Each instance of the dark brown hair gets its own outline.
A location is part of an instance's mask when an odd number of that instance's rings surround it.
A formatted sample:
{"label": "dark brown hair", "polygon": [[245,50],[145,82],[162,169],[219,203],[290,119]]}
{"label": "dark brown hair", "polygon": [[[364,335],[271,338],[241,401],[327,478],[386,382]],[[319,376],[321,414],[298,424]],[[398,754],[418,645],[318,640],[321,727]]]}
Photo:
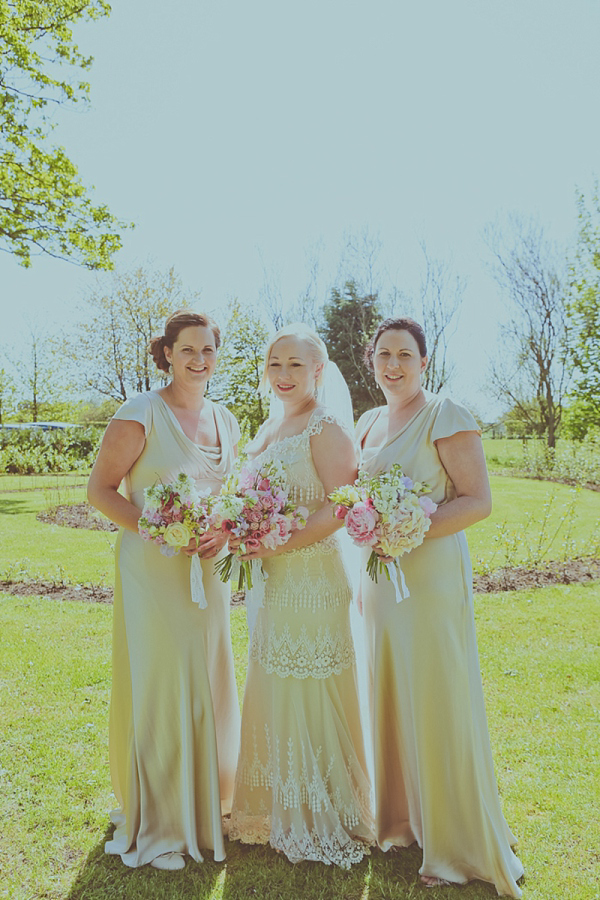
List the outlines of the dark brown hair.
{"label": "dark brown hair", "polygon": [[169,365],[164,352],[165,347],[172,348],[182,330],[187,327],[201,326],[210,328],[214,336],[216,349],[220,344],[220,330],[217,324],[210,316],[185,309],[179,309],[169,316],[165,323],[164,335],[152,337],[148,345],[148,350],[153,358],[157,368],[165,372],[169,372]]}
{"label": "dark brown hair", "polygon": [[401,330],[408,331],[413,337],[417,343],[421,358],[427,357],[427,350],[425,334],[422,326],[410,317],[399,317],[397,318],[388,318],[381,322],[375,333],[366,346],[364,353],[364,362],[370,370],[373,370],[373,357],[376,345],[382,334],[389,330]]}

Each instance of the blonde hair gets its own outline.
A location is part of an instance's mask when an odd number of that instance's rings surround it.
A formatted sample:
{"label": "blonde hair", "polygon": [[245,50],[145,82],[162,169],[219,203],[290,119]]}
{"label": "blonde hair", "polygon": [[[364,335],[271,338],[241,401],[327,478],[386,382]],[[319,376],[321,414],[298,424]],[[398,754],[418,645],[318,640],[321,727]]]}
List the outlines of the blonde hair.
{"label": "blonde hair", "polygon": [[[303,341],[309,346],[312,359],[317,363],[325,364],[328,360],[328,354],[326,346],[318,334],[305,323],[297,322],[285,326],[276,332],[266,348],[262,378],[260,384],[260,391],[264,394],[268,393],[269,387],[268,374],[267,376],[269,359],[274,346],[281,338],[290,337]],[[317,379],[317,386],[321,383],[324,369]]]}

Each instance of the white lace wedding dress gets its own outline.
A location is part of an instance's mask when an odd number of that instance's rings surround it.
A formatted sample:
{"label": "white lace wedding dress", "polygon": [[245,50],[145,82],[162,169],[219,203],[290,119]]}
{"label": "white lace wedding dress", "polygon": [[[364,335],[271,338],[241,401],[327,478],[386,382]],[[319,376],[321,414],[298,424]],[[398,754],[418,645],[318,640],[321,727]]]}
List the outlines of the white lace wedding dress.
{"label": "white lace wedding dress", "polygon": [[[259,609],[250,647],[249,667],[242,716],[242,734],[229,837],[248,843],[269,843],[293,862],[314,860],[347,868],[362,859],[373,839],[370,792],[360,720],[354,652],[349,616],[352,593],[339,550],[338,538],[334,535],[320,542],[262,561],[267,577],[264,607]],[[335,417],[317,408],[303,433],[273,443],[259,456],[266,461],[275,458],[285,463],[293,503],[307,507],[312,514],[326,502],[325,491],[312,462],[310,439]]]}

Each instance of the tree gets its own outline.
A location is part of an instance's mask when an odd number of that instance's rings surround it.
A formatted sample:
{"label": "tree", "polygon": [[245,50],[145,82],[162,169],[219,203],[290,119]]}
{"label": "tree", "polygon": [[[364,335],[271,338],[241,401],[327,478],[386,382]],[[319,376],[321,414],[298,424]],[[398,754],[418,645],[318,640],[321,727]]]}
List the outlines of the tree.
{"label": "tree", "polygon": [[569,419],[577,424],[574,429],[583,437],[589,425],[600,426],[600,200],[598,183],[596,183],[589,208],[582,193],[578,196],[579,234],[575,256],[569,267],[570,285],[569,314],[574,330],[570,359],[575,382],[572,394],[576,410]]}
{"label": "tree", "polygon": [[81,321],[75,326],[74,333],[63,345],[63,354],[70,359],[74,378],[81,390],[90,390],[123,403],[133,393],[149,390],[160,376],[147,350],[150,338],[161,333],[166,318],[178,308],[188,306],[196,301],[197,296],[184,291],[181,281],[172,268],[165,273],[152,272],[139,268],[132,272],[114,273],[108,282],[101,283],[88,297],[83,308]]}
{"label": "tree", "polygon": [[57,353],[52,333],[43,323],[39,322],[29,327],[28,351],[12,361],[14,369],[19,375],[18,393],[19,397],[18,416],[21,421],[65,420],[68,416],[71,404],[64,371]]}
{"label": "tree", "polygon": [[222,345],[219,351],[217,366],[214,374],[210,381],[209,394],[211,398],[223,403],[234,413],[244,431],[250,435],[254,435],[268,414],[268,406],[259,391],[263,371],[264,353],[269,333],[261,320],[243,307],[237,299],[230,306],[229,315]]}
{"label": "tree", "polygon": [[425,273],[421,282],[420,311],[416,317],[420,320],[426,336],[428,353],[428,361],[423,380],[423,387],[436,394],[448,384],[454,372],[454,365],[448,363],[447,357],[449,341],[456,328],[456,318],[461,305],[465,288],[465,280],[453,273],[449,263],[431,258],[423,241],[421,247],[425,261]]}
{"label": "tree", "polygon": [[536,433],[545,435],[548,447],[554,448],[569,383],[568,360],[568,326],[565,276],[560,255],[546,239],[540,226],[513,219],[511,235],[504,233],[497,228],[488,228],[485,237],[495,259],[491,269],[509,304],[512,318],[502,328],[502,356],[490,365],[490,380],[492,389],[498,398],[519,412],[524,422],[529,424]]}
{"label": "tree", "polygon": [[357,418],[368,409],[381,403],[383,398],[371,374],[366,368],[363,361],[364,348],[375,330],[378,322],[381,318],[376,295],[360,296],[354,281],[348,280],[342,292],[337,288],[332,289],[329,301],[325,305],[323,311],[323,323],[319,331],[328,349],[330,359],[337,364],[348,385],[352,398],[355,418]]}
{"label": "tree", "polygon": [[14,413],[16,409],[16,388],[14,380],[5,368],[0,368],[0,425],[6,422],[7,418],[11,417]]}
{"label": "tree", "polygon": [[90,69],[92,58],[83,55],[73,41],[72,25],[81,20],[92,20],[109,14],[111,6],[104,0],[46,0],[42,3],[28,0],[0,0],[0,177],[0,249],[14,254],[24,267],[31,265],[31,251],[73,261],[94,270],[112,268],[111,258],[121,245],[118,229],[126,226],[116,220],[105,205],[94,206],[78,176],[78,170],[62,147],[48,145],[48,139],[54,126],[49,111],[59,105],[69,106],[87,103],[90,85],[80,79],[81,72]]}

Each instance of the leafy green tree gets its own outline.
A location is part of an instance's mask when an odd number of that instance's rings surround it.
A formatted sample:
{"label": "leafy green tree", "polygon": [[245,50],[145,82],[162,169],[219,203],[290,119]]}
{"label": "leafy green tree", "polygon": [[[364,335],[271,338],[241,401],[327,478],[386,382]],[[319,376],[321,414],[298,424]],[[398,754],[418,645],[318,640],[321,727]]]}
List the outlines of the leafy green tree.
{"label": "leafy green tree", "polygon": [[18,408],[17,417],[19,421],[35,422],[52,420],[61,421],[70,420],[71,398],[65,371],[52,335],[44,323],[38,322],[29,327],[28,349],[13,360],[13,366],[18,375],[17,391],[18,395]]}
{"label": "leafy green tree", "polygon": [[268,337],[267,329],[259,318],[235,300],[230,306],[228,319],[219,353],[217,366],[209,387],[209,397],[224,404],[234,413],[243,431],[249,436],[253,436],[268,415],[268,405],[259,390],[263,371],[264,353]]}
{"label": "leafy green tree", "polygon": [[99,285],[87,298],[81,312],[81,320],[76,324],[72,335],[63,344],[63,356],[70,361],[73,380],[81,390],[88,391],[122,402],[134,393],[149,390],[161,377],[147,351],[149,338],[161,333],[166,318],[178,308],[195,305],[198,296],[185,291],[173,268],[164,273],[139,268],[131,272],[115,273]]}
{"label": "leafy green tree", "polygon": [[342,290],[333,288],[329,299],[323,309],[323,323],[319,330],[320,334],[328,349],[329,358],[337,364],[348,385],[352,397],[354,414],[357,419],[366,410],[382,403],[383,396],[377,387],[373,377],[364,365],[363,356],[364,347],[374,332],[381,317],[376,295],[369,294],[361,296],[354,281],[349,279]]}
{"label": "leafy green tree", "polygon": [[597,182],[589,206],[583,194],[578,196],[579,234],[575,257],[570,266],[570,294],[569,313],[574,329],[574,336],[570,357],[576,385],[571,394],[575,402],[570,418],[571,426],[583,438],[588,426],[600,426],[600,198]]}
{"label": "leafy green tree", "polygon": [[16,398],[17,394],[15,382],[8,371],[4,368],[0,368],[0,425],[6,422],[14,413],[16,409]]}
{"label": "leafy green tree", "polygon": [[73,41],[72,25],[81,20],[91,20],[110,14],[110,5],[104,0],[0,0],[0,195],[0,248],[15,255],[23,266],[30,266],[32,251],[70,260],[92,269],[111,269],[111,258],[121,245],[118,229],[123,227],[104,205],[93,205],[76,167],[62,147],[49,145],[48,139],[54,126],[49,113],[59,105],[69,106],[87,103],[90,86],[80,75],[91,66],[92,58],[84,56]]}

